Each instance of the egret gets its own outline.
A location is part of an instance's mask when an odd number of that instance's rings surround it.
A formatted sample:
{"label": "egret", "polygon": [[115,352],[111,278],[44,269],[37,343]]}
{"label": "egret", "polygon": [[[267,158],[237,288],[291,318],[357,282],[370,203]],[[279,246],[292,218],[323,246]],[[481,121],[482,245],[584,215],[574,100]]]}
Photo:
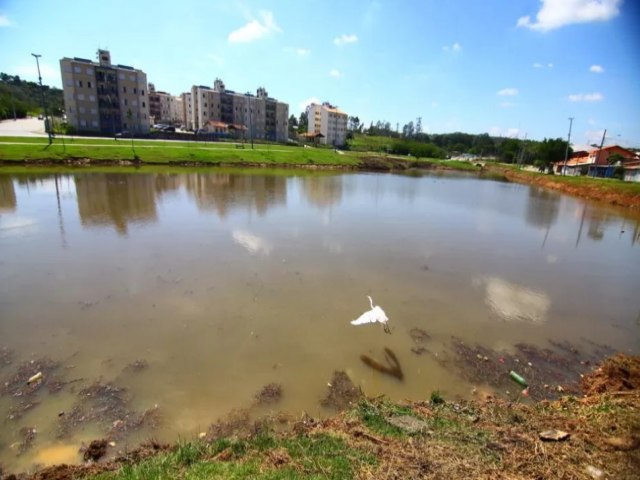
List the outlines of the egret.
{"label": "egret", "polygon": [[365,312],[356,319],[351,321],[351,325],[362,325],[370,323],[375,323],[377,322],[383,324],[384,329],[385,333],[391,333],[388,324],[389,320],[384,311],[380,306],[374,306],[372,298],[368,296],[369,302],[370,300],[371,309]]}

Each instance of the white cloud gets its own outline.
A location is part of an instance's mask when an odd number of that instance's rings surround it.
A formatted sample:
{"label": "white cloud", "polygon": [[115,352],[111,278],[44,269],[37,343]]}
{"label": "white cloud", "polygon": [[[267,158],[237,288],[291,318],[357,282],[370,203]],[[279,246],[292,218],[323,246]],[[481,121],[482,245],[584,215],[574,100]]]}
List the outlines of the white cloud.
{"label": "white cloud", "polygon": [[518,19],[517,23],[517,27],[525,27],[530,29],[544,32],[559,28],[566,25],[599,21],[607,21],[619,14],[619,6],[623,0],[541,0],[542,5],[536,16],[535,22],[532,22],[530,16],[524,16]]}
{"label": "white cloud", "polygon": [[602,73],[604,72],[604,68],[600,65],[592,65],[589,70],[593,73]]}
{"label": "white cloud", "polygon": [[234,242],[243,247],[251,254],[254,255],[259,253],[262,254],[267,255],[272,251],[272,245],[263,238],[246,231],[240,230],[232,230],[232,237]]}
{"label": "white cloud", "polygon": [[307,56],[312,52],[308,49],[302,48],[297,48],[296,47],[295,52],[298,56]]}
{"label": "white cloud", "polygon": [[441,48],[445,51],[460,52],[462,49],[462,45],[457,42],[456,42],[451,45],[452,46],[446,45]]}
{"label": "white cloud", "polygon": [[13,24],[6,15],[0,15],[0,27],[8,27],[13,25]]}
{"label": "white cloud", "polygon": [[597,92],[587,93],[586,94],[580,93],[576,94],[572,94],[568,96],[568,100],[572,102],[594,102],[601,101],[605,98],[601,93]]}
{"label": "white cloud", "polygon": [[505,129],[495,126],[490,127],[488,132],[491,136],[498,137],[516,138],[521,134],[520,129],[516,128],[509,128]]}
{"label": "white cloud", "polygon": [[316,97],[310,97],[306,99],[299,103],[299,110],[301,111],[305,111],[308,105],[312,103],[319,104],[321,104],[321,101]]}
{"label": "white cloud", "polygon": [[340,46],[351,43],[354,43],[358,41],[358,38],[356,34],[342,34],[334,39],[334,44],[338,46]]}
{"label": "white cloud", "polygon": [[518,95],[519,91],[518,89],[514,88],[504,88],[506,89],[499,90],[496,95],[503,96],[514,96]]}
{"label": "white cloud", "polygon": [[515,104],[511,102],[501,102],[500,105],[500,107],[504,108],[508,108],[516,106],[515,105]]}
{"label": "white cloud", "polygon": [[[61,78],[60,70],[42,62],[40,64],[40,71],[44,84],[51,83],[60,84]],[[29,64],[17,66],[12,69],[14,73],[25,79],[37,81],[38,75],[37,66],[34,60],[33,65]]]}
{"label": "white cloud", "polygon": [[533,68],[541,69],[546,68],[553,68],[553,63],[549,63],[545,65],[538,62],[537,62],[533,64]]}
{"label": "white cloud", "polygon": [[281,28],[276,24],[272,13],[268,11],[259,11],[260,20],[252,19],[245,25],[236,30],[232,31],[228,36],[228,41],[231,43],[248,43],[265,37],[272,33],[276,32],[278,33],[282,32]]}
{"label": "white cloud", "polygon": [[336,78],[338,78],[342,76],[342,74],[339,70],[335,69],[331,69],[329,73],[329,76]]}

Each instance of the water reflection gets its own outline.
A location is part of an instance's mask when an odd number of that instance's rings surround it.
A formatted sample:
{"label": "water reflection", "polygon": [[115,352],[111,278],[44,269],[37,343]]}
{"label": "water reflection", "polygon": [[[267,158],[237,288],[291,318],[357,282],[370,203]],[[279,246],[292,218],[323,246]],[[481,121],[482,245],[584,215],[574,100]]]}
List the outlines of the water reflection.
{"label": "water reflection", "polygon": [[0,213],[14,212],[17,206],[16,197],[13,180],[10,176],[0,175]]}
{"label": "water reflection", "polygon": [[559,206],[561,195],[542,188],[531,186],[529,192],[525,216],[526,222],[531,225],[548,229],[554,225],[557,220],[559,213]]}
{"label": "water reflection", "polygon": [[548,295],[542,292],[533,290],[518,284],[509,282],[503,279],[496,277],[487,277],[476,282],[476,284],[484,285],[486,289],[485,294],[486,294],[485,301],[491,308],[502,320],[511,321],[525,321],[533,323],[542,323],[546,321],[546,316],[551,303]]}
{"label": "water reflection", "polygon": [[217,212],[220,217],[226,217],[231,208],[240,206],[245,207],[255,207],[258,214],[264,215],[270,207],[286,203],[286,177],[273,175],[249,175],[208,173],[206,174],[193,174],[185,175],[186,181],[186,189],[193,197],[199,209],[207,211],[212,210]]}
{"label": "water reflection", "polygon": [[272,246],[264,239],[258,236],[242,230],[234,230],[232,233],[232,237],[235,242],[246,249],[251,254],[255,254],[259,253],[267,255],[271,252]]}
{"label": "water reflection", "polygon": [[126,235],[130,224],[134,222],[145,222],[156,221],[157,215],[155,199],[156,185],[153,175],[109,174],[93,173],[74,176],[76,189],[79,215],[83,225],[92,226],[114,225],[119,234]]}
{"label": "water reflection", "polygon": [[336,204],[339,204],[342,199],[343,193],[343,175],[333,175],[331,176],[305,176],[300,179],[302,189],[308,201],[313,205],[321,209],[324,209]]}

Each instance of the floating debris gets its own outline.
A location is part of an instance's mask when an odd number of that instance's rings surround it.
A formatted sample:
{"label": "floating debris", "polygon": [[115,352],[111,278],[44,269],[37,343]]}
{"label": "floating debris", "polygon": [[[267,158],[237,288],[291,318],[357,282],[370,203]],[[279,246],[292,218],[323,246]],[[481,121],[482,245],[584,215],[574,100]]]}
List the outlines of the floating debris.
{"label": "floating debris", "polygon": [[47,378],[59,367],[59,363],[55,362],[48,358],[43,358],[35,360],[27,361],[20,364],[14,374],[0,384],[0,395],[10,395],[14,397],[25,397],[35,394],[41,387],[47,383]]}
{"label": "floating debris", "polygon": [[141,360],[137,360],[133,362],[125,367],[125,371],[135,372],[139,372],[148,368],[149,366],[148,362],[146,360],[142,359]]}
{"label": "floating debris", "polygon": [[12,350],[7,347],[3,347],[1,348],[0,349],[0,368],[2,368],[8,366],[12,363],[14,357],[14,353],[13,350]]}
{"label": "floating debris", "polygon": [[363,391],[358,387],[356,387],[348,376],[344,371],[335,371],[330,383],[328,385],[328,393],[326,397],[321,400],[321,405],[330,408],[337,410],[343,410],[349,407],[363,397]]}
{"label": "floating debris", "polygon": [[83,456],[84,461],[97,461],[105,455],[107,451],[108,442],[105,438],[100,440],[95,440],[91,441],[88,447],[84,449]]}
{"label": "floating debris", "polygon": [[400,380],[403,380],[404,375],[398,360],[396,356],[392,350],[386,347],[384,348],[385,354],[385,359],[388,365],[386,366],[365,355],[361,355],[360,358],[366,365],[382,373],[390,375]]}
{"label": "floating debris", "polygon": [[19,430],[19,436],[21,437],[21,441],[18,447],[19,456],[24,453],[31,448],[36,437],[37,431],[35,427],[24,427]]}
{"label": "floating debris", "polygon": [[264,386],[255,396],[256,401],[259,405],[263,405],[277,403],[281,399],[282,393],[282,385],[275,383],[271,383]]}
{"label": "floating debris", "polygon": [[424,344],[432,338],[425,330],[418,328],[412,328],[409,332],[410,337],[417,345]]}

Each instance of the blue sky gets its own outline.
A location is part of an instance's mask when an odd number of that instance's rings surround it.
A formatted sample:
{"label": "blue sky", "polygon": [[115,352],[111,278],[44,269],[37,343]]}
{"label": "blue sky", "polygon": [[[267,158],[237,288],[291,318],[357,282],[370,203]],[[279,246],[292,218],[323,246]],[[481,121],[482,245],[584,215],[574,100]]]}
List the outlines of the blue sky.
{"label": "blue sky", "polygon": [[607,128],[606,144],[640,145],[640,6],[636,0],[402,0],[242,1],[184,0],[180,2],[157,1],[36,1],[0,0],[0,71],[35,80],[35,63],[30,52],[41,53],[44,82],[61,86],[58,60],[64,56],[94,58],[97,47],[110,49],[113,62],[142,68],[157,88],[177,95],[194,85],[211,85],[216,77],[222,78],[230,89],[243,92],[265,86],[271,95],[290,104],[290,112],[297,115],[309,99],[329,101],[367,122],[386,119],[395,127],[421,116],[424,129],[432,133],[459,131],[534,138],[567,137],[570,116],[574,117],[572,142],[579,145],[597,142]]}

